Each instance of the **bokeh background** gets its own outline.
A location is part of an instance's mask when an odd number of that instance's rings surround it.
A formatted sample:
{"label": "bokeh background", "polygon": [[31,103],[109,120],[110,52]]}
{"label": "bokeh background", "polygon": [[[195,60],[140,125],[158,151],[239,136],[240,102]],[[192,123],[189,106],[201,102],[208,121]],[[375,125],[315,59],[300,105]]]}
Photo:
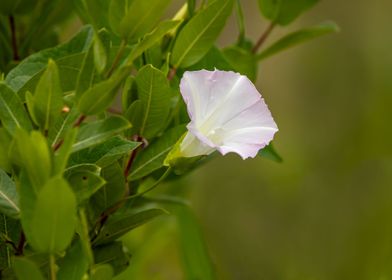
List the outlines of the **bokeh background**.
{"label": "bokeh background", "polygon": [[[332,19],[340,26],[341,33],[326,36],[279,54],[261,62],[257,85],[267,102],[280,129],[273,144],[284,159],[282,164],[261,158],[243,161],[238,156],[230,155],[214,159],[171,186],[161,186],[157,192],[176,192],[188,198],[215,267],[217,278],[232,280],[362,280],[392,280],[392,17],[392,0],[354,1],[324,0],[303,15],[287,28],[276,28],[264,46],[291,31]],[[180,249],[178,227],[174,218],[167,216],[135,231],[125,238],[132,256],[131,268],[115,279],[185,279],[182,270],[184,258]],[[247,36],[255,41],[268,24],[260,15],[256,0],[241,0],[244,9]],[[232,44],[236,40],[237,28],[233,16],[220,39],[220,47]],[[76,19],[62,34],[64,40],[72,35],[81,24]],[[182,1],[175,0],[171,14]]]}
{"label": "bokeh background", "polygon": [[[260,67],[257,86],[262,92],[280,129],[274,141],[275,146],[285,160],[281,164],[260,158],[244,161],[234,155],[219,157],[205,165],[183,180],[181,184],[190,199],[204,236],[219,279],[313,280],[342,279],[370,279],[381,280],[392,279],[392,35],[392,1],[386,0],[364,1],[346,1],[330,0],[320,2],[317,6],[299,18],[289,28],[277,28],[265,45],[289,31],[331,19],[338,23],[342,32],[318,39],[265,60]],[[131,248],[143,239],[143,249],[134,256],[135,267],[124,275],[139,277],[134,279],[181,279],[181,255],[178,251],[176,230],[169,217],[164,223],[156,221],[151,232],[159,228],[161,232],[148,238],[137,232],[128,237]],[[256,40],[267,24],[260,15],[256,0],[242,0],[246,21],[247,36]],[[233,42],[236,26],[233,17],[221,38],[220,45],[224,46]]]}

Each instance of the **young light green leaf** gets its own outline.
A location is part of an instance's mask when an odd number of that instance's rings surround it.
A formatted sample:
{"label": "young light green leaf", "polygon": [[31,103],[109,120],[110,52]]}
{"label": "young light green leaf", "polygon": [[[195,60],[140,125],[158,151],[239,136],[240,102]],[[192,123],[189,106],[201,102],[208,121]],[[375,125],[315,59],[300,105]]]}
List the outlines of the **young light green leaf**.
{"label": "young light green leaf", "polygon": [[114,274],[112,266],[108,264],[100,264],[102,265],[97,265],[92,268],[90,280],[109,280],[113,279]]}
{"label": "young light green leaf", "polygon": [[73,147],[73,152],[75,152],[98,144],[103,142],[127,129],[131,127],[131,124],[127,120],[122,117],[118,116],[110,116],[109,118],[88,123],[81,127],[78,134],[77,139]]}
{"label": "young light green leaf", "polygon": [[13,134],[17,128],[22,128],[28,131],[32,130],[32,126],[27,114],[19,97],[14,91],[3,82],[0,82],[0,119],[3,125],[7,130],[11,134]]}
{"label": "young light green leaf", "polygon": [[125,65],[132,65],[133,61],[149,48],[150,48],[160,40],[161,40],[164,35],[168,33],[172,30],[178,27],[178,25],[182,22],[178,20],[171,20],[169,21],[164,21],[159,24],[154,30],[147,34],[145,36],[132,50],[124,62]]}
{"label": "young light green leaf", "polygon": [[0,213],[3,213],[12,218],[17,219],[19,218],[20,210],[19,203],[19,199],[15,184],[14,183],[3,170],[0,169]]}
{"label": "young light green leaf", "polygon": [[180,32],[175,42],[171,58],[171,63],[175,68],[182,67],[184,68],[193,65],[203,57],[213,45],[224,26],[227,19],[231,13],[233,2],[233,0],[215,0],[207,8],[201,11],[190,20]]}
{"label": "young light green leaf", "polygon": [[[98,73],[102,73],[104,70],[107,64],[107,52],[101,38],[101,36],[105,37],[105,34],[99,34],[99,33],[94,36],[93,48],[95,69],[96,68],[98,72]],[[102,33],[105,32],[104,30]]]}
{"label": "young light green leaf", "polygon": [[283,160],[281,156],[277,153],[272,144],[271,142],[269,145],[268,145],[258,152],[258,156],[262,157],[267,158],[274,161],[279,163],[283,162]]}
{"label": "young light green leaf", "polygon": [[85,54],[91,45],[93,34],[92,26],[86,26],[81,29],[81,31],[67,43],[48,49],[41,51],[30,56],[24,60],[9,72],[5,81],[14,91],[20,94],[24,93],[28,90],[32,92],[45,69],[49,58],[53,59],[56,63],[59,69],[59,74],[61,81],[61,87],[64,92],[74,90],[81,63]]}
{"label": "young light green leaf", "polygon": [[36,131],[32,131],[31,134],[23,130],[17,130],[15,134],[14,143],[14,147],[15,151],[13,154],[13,161],[19,165],[24,168],[27,173],[30,180],[36,190],[40,189],[46,183],[49,178],[51,174],[52,168],[51,156],[49,148],[46,139],[40,132]]}
{"label": "young light green leaf", "polygon": [[59,252],[65,250],[70,243],[75,232],[76,220],[76,200],[75,196],[67,182],[61,177],[54,177],[48,181],[38,194],[34,212],[32,218],[32,233],[36,244],[32,244],[35,249],[40,252],[51,253]]}
{"label": "young light green leaf", "polygon": [[64,137],[66,133],[66,132],[70,130],[77,119],[80,115],[80,112],[76,109],[78,108],[73,107],[69,112],[62,112],[59,117],[51,128],[48,135],[48,143],[52,146],[54,146],[60,142]]}
{"label": "young light green leaf", "polygon": [[125,71],[121,72],[117,72],[112,76],[108,79],[94,85],[84,93],[81,97],[78,105],[79,109],[83,114],[88,115],[92,115],[101,113],[107,109],[110,106],[114,99],[118,89],[123,79],[126,75]]}
{"label": "young light green leaf", "polygon": [[172,149],[178,140],[183,134],[185,131],[185,126],[181,125],[167,131],[163,136],[158,139],[149,146],[137,157],[131,170],[131,172],[128,178],[130,180],[136,180],[141,178],[162,167],[165,159],[167,155]]}
{"label": "young light green leaf", "polygon": [[132,128],[126,132],[126,136],[131,137],[139,132],[142,123],[143,117],[143,103],[139,100],[135,100],[124,113],[124,117],[132,123]]}
{"label": "young light green leaf", "polygon": [[296,1],[290,0],[258,0],[261,13],[268,19],[280,25],[286,25],[292,22],[296,18],[303,12],[311,7],[320,0],[294,0]]}
{"label": "young light green leaf", "polygon": [[87,271],[89,262],[87,257],[85,256],[82,243],[80,239],[74,241],[72,245],[66,252],[65,256],[61,259],[58,262],[59,269],[57,273],[57,280],[71,280],[73,279],[78,280],[83,278],[83,276]]}
{"label": "young light green leaf", "polygon": [[285,50],[289,48],[305,42],[318,37],[329,34],[329,33],[338,32],[339,30],[338,26],[334,23],[323,23],[312,27],[303,29],[289,34],[280,39],[267,48],[257,55],[257,60],[263,60],[277,53]]}
{"label": "young light green leaf", "polygon": [[147,1],[143,0],[133,0],[129,6],[128,9],[120,23],[118,32],[123,38],[130,41],[134,41],[141,37],[145,34],[150,31],[159,20],[161,16],[170,2],[170,0],[151,0]]}
{"label": "young light green leaf", "polygon": [[62,174],[65,169],[72,150],[72,145],[74,144],[78,130],[77,128],[73,128],[67,133],[61,146],[59,150],[55,155],[54,162],[54,174]]}
{"label": "young light green leaf", "polygon": [[140,135],[148,139],[153,137],[164,128],[165,122],[169,115],[170,107],[170,88],[165,75],[159,70],[150,65],[147,65],[140,69],[136,77],[136,82],[138,90],[138,96],[143,108],[143,115],[140,128]]}
{"label": "young light green leaf", "polygon": [[101,231],[97,238],[94,242],[94,244],[103,244],[112,242],[119,238],[133,229],[140,226],[161,215],[168,212],[161,209],[149,209],[143,211],[126,216],[117,217],[111,217],[104,226]]}
{"label": "young light green leaf", "polygon": [[211,280],[216,279],[213,266],[204,240],[201,231],[193,214],[188,207],[178,207],[178,211],[176,213],[180,236],[180,245],[185,276],[186,279],[200,279]]}
{"label": "young light green leaf", "polygon": [[17,257],[14,259],[14,263],[13,268],[18,280],[43,280],[45,279],[36,264],[28,259],[23,257]]}
{"label": "young light green leaf", "polygon": [[59,115],[61,111],[63,104],[63,94],[60,85],[59,75],[57,66],[54,61],[50,59],[47,68],[41,77],[35,89],[33,100],[33,104],[34,115],[39,126],[46,132],[49,128],[49,127],[53,125],[56,119]]}

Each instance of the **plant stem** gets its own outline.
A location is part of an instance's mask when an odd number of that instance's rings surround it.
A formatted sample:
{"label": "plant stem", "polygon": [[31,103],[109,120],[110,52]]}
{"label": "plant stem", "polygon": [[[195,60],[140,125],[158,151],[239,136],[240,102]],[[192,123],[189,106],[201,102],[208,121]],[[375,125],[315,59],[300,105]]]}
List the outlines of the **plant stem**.
{"label": "plant stem", "polygon": [[20,256],[24,254],[24,248],[26,239],[23,230],[22,230],[20,234],[20,237],[19,242],[17,248],[17,250],[15,254],[16,255]]}
{"label": "plant stem", "polygon": [[262,45],[268,37],[274,28],[275,27],[275,23],[273,22],[271,22],[266,29],[261,35],[260,37],[252,49],[252,53],[257,53],[257,52]]}
{"label": "plant stem", "polygon": [[125,50],[126,45],[126,41],[124,40],[122,40],[117,53],[110,68],[106,74],[106,78],[110,77],[114,71],[120,61],[121,57],[122,57]]}
{"label": "plant stem", "polygon": [[74,124],[74,127],[79,127],[83,121],[84,121],[86,117],[85,115],[81,115],[76,121]]}
{"label": "plant stem", "polygon": [[176,73],[177,69],[174,67],[172,67],[169,72],[167,77],[170,82],[174,77]]}
{"label": "plant stem", "polygon": [[[125,169],[124,170],[124,174],[126,182],[127,182],[127,178],[129,174],[131,168],[136,156],[138,151],[139,151],[139,148],[143,148],[143,143],[141,146],[132,151],[128,161]],[[143,138],[142,137],[137,135],[135,138],[135,141],[138,142],[142,142],[143,140]]]}
{"label": "plant stem", "polygon": [[50,272],[50,279],[52,280],[56,280],[56,270],[55,266],[56,266],[55,262],[55,258],[53,254],[50,254],[49,258]]}
{"label": "plant stem", "polygon": [[9,17],[9,21],[11,32],[12,47],[13,53],[13,59],[17,61],[20,58],[18,52],[17,40],[16,35],[15,20],[13,15],[10,15]]}

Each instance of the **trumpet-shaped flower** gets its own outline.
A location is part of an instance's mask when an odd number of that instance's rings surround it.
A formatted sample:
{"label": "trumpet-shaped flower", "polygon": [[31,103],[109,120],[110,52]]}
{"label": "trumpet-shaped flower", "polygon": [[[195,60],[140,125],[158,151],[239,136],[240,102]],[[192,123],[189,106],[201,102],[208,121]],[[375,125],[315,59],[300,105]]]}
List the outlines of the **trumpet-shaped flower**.
{"label": "trumpet-shaped flower", "polygon": [[217,70],[213,71],[202,70],[185,72],[180,83],[180,90],[187,107],[191,122],[187,125],[188,131],[180,145],[181,154],[185,157],[192,157],[202,155],[207,155],[217,150],[224,155],[230,152],[238,153],[243,159],[256,156],[259,150],[266,146],[273,138],[278,129],[264,100],[253,84],[247,77],[234,72]]}

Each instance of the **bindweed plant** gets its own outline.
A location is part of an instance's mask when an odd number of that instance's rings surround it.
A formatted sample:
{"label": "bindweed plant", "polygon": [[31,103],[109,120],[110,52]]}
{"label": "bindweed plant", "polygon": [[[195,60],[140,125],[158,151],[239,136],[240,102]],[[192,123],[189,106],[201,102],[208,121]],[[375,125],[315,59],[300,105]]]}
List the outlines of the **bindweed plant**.
{"label": "bindweed plant", "polygon": [[[288,25],[304,11],[314,5],[318,0],[259,0],[260,12],[270,22],[256,43],[246,37],[241,1],[227,0],[201,1],[184,1],[183,5],[171,19],[160,20],[171,0],[77,0],[71,1],[49,0],[1,0],[0,5],[0,174],[0,279],[38,280],[43,279],[111,279],[131,265],[130,256],[139,252],[127,252],[120,238],[134,229],[163,214],[177,215],[185,229],[184,248],[192,259],[192,250],[202,250],[187,204],[172,196],[165,196],[166,200],[182,205],[177,212],[167,211],[164,204],[148,192],[164,182],[170,183],[213,157],[232,152],[244,158],[262,156],[281,161],[270,142],[278,129],[269,110],[254,85],[259,62],[285,49],[322,35],[337,31],[335,23],[325,23],[291,33],[264,48],[264,42],[275,27]],[[215,279],[207,254],[199,252],[195,258],[205,257],[200,262],[189,260],[186,265],[195,267],[185,271],[186,279]],[[238,25],[238,36],[232,46],[220,48],[215,44],[227,20],[234,12]],[[58,29],[67,21],[73,20],[76,14],[84,24],[68,42],[58,45]]]}

